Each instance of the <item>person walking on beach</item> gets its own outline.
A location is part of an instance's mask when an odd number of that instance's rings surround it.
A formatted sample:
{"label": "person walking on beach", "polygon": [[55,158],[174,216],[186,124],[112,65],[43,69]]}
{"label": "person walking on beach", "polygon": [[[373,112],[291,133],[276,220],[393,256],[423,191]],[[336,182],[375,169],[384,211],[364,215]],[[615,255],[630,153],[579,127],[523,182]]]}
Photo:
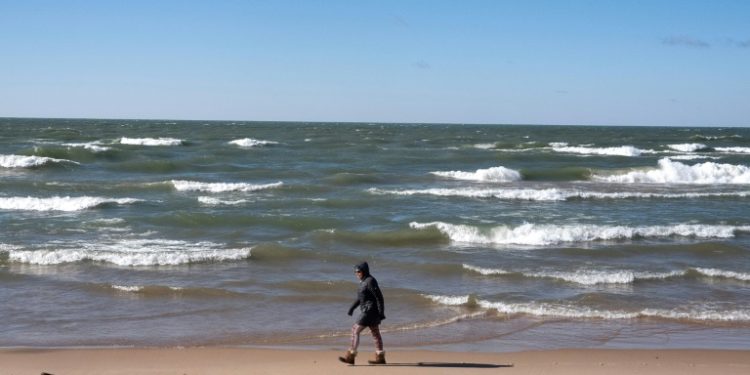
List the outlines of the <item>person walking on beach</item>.
{"label": "person walking on beach", "polygon": [[370,274],[368,262],[362,262],[354,267],[355,273],[360,282],[358,289],[358,296],[351,306],[348,311],[348,315],[352,316],[356,307],[360,306],[360,314],[352,328],[350,349],[339,360],[345,363],[354,364],[361,333],[365,328],[369,328],[372,334],[375,344],[376,350],[374,359],[367,361],[371,364],[386,364],[385,355],[383,348],[383,343],[379,328],[381,321],[385,319],[384,308],[384,299],[376,279]]}

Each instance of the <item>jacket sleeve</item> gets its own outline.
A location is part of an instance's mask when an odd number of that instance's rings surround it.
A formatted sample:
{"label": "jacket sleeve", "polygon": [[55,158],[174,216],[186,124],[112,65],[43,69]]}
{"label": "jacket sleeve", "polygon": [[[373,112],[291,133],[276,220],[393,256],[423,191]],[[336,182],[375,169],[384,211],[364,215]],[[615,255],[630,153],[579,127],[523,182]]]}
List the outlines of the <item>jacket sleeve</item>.
{"label": "jacket sleeve", "polygon": [[384,302],[384,298],[382,293],[376,280],[372,279],[369,285],[370,290],[375,297],[378,311],[380,317],[385,319],[385,315],[384,311],[385,309]]}
{"label": "jacket sleeve", "polygon": [[354,310],[360,305],[360,303],[359,299],[356,299],[352,304],[349,309],[348,311],[348,315],[352,315]]}

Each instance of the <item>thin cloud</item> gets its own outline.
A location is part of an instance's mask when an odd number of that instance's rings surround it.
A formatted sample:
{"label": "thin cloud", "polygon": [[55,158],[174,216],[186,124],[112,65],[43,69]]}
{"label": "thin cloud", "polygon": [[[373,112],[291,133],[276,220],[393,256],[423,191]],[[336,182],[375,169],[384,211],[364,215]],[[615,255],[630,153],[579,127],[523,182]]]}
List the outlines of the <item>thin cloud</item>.
{"label": "thin cloud", "polygon": [[750,48],[750,39],[744,41],[740,41],[736,42],[736,45],[741,48]]}
{"label": "thin cloud", "polygon": [[669,36],[671,37],[664,38],[662,42],[663,44],[671,46],[677,46],[693,48],[707,48],[711,47],[711,44],[705,41],[695,38],[688,36]]}
{"label": "thin cloud", "polygon": [[430,69],[431,67],[432,66],[428,63],[422,60],[419,61],[414,63],[413,66],[418,69]]}

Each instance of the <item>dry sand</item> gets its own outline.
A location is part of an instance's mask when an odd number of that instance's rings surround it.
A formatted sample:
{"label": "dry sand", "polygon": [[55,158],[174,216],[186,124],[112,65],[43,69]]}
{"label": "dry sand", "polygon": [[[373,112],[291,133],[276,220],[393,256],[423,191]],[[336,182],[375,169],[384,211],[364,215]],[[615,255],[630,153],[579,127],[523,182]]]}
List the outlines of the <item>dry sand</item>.
{"label": "dry sand", "polygon": [[656,374],[750,374],[750,351],[708,350],[561,350],[500,353],[409,351],[393,351],[387,353],[388,366],[368,366],[365,361],[373,354],[361,351],[356,367],[343,364],[336,359],[340,352],[316,350],[256,349],[209,347],[203,348],[68,349],[0,349],[0,375],[13,374],[23,375],[47,373],[57,375],[88,374],[106,375],[111,374],[179,374],[217,374],[434,374]]}

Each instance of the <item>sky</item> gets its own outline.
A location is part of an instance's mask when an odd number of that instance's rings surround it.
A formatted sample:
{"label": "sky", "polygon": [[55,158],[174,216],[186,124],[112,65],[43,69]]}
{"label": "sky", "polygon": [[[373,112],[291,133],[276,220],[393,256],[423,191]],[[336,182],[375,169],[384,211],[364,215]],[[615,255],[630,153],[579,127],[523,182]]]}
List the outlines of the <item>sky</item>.
{"label": "sky", "polygon": [[718,126],[750,126],[750,1],[633,0],[565,1],[504,0],[296,1],[189,1],[72,1],[0,0],[0,117],[44,117],[277,121],[607,125]]}

